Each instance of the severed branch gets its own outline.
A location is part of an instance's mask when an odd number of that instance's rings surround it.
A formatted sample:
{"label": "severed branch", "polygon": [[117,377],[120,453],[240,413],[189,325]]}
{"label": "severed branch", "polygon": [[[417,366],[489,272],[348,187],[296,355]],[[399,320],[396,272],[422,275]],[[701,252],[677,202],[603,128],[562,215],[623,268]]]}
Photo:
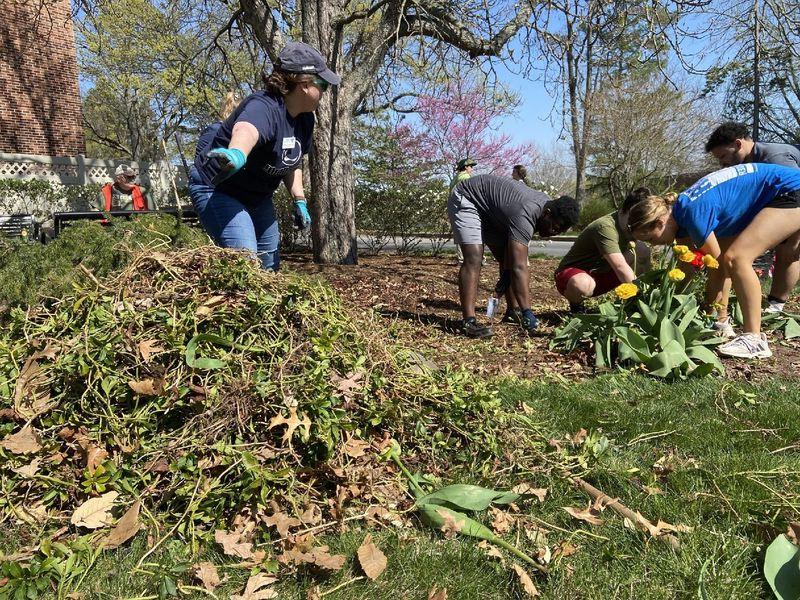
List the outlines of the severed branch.
{"label": "severed branch", "polygon": [[397,102],[406,97],[419,97],[419,93],[408,92],[397,95],[393,98],[382,104],[376,106],[368,107],[363,104],[358,107],[354,112],[354,116],[360,116],[378,113],[390,109],[398,113],[410,114],[416,112],[415,109],[405,109],[397,106]]}

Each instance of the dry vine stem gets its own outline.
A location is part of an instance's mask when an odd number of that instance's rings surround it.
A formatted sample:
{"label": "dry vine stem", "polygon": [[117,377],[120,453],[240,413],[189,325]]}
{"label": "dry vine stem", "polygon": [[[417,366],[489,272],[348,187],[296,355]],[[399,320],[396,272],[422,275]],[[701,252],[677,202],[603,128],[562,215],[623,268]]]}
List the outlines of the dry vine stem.
{"label": "dry vine stem", "polygon": [[[637,512],[633,511],[624,505],[617,499],[612,499],[604,493],[585,481],[579,477],[572,477],[571,481],[589,495],[594,501],[609,500],[606,506],[610,507],[617,513],[627,519],[632,523],[645,532],[650,533],[657,528],[650,521]],[[654,536],[659,540],[667,544],[676,552],[680,550],[680,543],[676,536],[668,533],[667,534]]]}

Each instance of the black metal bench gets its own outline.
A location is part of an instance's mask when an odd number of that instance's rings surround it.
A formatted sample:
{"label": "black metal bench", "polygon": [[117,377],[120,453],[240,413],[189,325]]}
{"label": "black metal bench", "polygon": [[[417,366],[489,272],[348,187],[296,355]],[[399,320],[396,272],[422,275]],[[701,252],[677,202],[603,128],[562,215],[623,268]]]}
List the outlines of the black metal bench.
{"label": "black metal bench", "polygon": [[11,238],[16,237],[26,237],[30,240],[38,240],[39,236],[40,226],[32,214],[14,214],[12,215],[0,215],[0,237],[7,237]]}
{"label": "black metal bench", "polygon": [[105,225],[109,224],[109,217],[114,218],[122,218],[129,219],[134,216],[149,214],[168,214],[180,219],[182,223],[191,226],[199,226],[199,217],[194,209],[185,209],[181,211],[174,208],[165,208],[153,211],[109,211],[103,212],[95,211],[73,212],[62,212],[53,214],[53,220],[54,236],[56,237],[67,227],[73,222],[85,220],[103,220]]}

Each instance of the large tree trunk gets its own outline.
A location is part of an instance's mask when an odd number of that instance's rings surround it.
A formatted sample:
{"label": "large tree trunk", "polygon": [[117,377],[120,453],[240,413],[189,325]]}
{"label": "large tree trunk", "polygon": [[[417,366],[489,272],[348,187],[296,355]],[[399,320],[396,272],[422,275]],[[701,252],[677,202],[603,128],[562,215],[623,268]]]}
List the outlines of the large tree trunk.
{"label": "large tree trunk", "polygon": [[316,112],[318,128],[314,137],[310,166],[314,215],[312,229],[312,234],[315,262],[328,263],[353,264],[357,263],[357,250],[354,205],[354,185],[352,151],[352,119],[353,105],[348,100],[348,89],[344,84],[335,97],[331,95],[324,99]]}
{"label": "large tree trunk", "polygon": [[[352,122],[355,105],[352,90],[352,79],[345,74],[341,85],[330,89],[323,97],[315,114],[316,122],[310,165],[313,219],[312,224],[312,238],[315,263],[355,264],[357,260],[357,246],[354,209],[354,190],[352,148]],[[324,0],[302,2],[301,10],[303,40],[324,52],[329,48],[328,63],[333,70],[343,74],[341,39],[332,39],[331,19],[334,8],[331,3]]]}

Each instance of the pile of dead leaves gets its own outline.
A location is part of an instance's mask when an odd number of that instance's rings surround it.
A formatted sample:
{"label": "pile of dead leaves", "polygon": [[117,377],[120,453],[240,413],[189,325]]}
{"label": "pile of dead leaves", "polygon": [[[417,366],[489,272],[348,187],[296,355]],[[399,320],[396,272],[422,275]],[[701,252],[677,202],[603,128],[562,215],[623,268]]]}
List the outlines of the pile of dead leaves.
{"label": "pile of dead leaves", "polygon": [[[95,548],[116,548],[146,528],[151,549],[142,560],[172,539],[217,546],[246,566],[271,564],[274,571],[339,569],[345,561],[315,539],[335,525],[340,532],[352,518],[404,528],[408,523],[398,515],[407,499],[392,465],[375,459],[393,437],[423,460],[427,452],[498,452],[492,417],[499,403],[494,391],[462,370],[433,367],[415,352],[395,348],[376,326],[354,318],[327,287],[299,276],[266,273],[242,254],[209,247],[167,254],[151,252],[140,255],[119,275],[80,287],[67,297],[28,310],[14,309],[0,338],[0,455],[4,485],[0,521],[28,523],[43,534],[4,565],[0,583],[35,581],[67,591],[81,584]],[[382,554],[367,541],[357,555],[364,573],[371,578],[379,576]],[[171,596],[180,577],[176,567],[159,574],[159,596]],[[250,580],[243,597],[269,597],[269,576]],[[217,576],[208,565],[186,565],[209,590]]]}

